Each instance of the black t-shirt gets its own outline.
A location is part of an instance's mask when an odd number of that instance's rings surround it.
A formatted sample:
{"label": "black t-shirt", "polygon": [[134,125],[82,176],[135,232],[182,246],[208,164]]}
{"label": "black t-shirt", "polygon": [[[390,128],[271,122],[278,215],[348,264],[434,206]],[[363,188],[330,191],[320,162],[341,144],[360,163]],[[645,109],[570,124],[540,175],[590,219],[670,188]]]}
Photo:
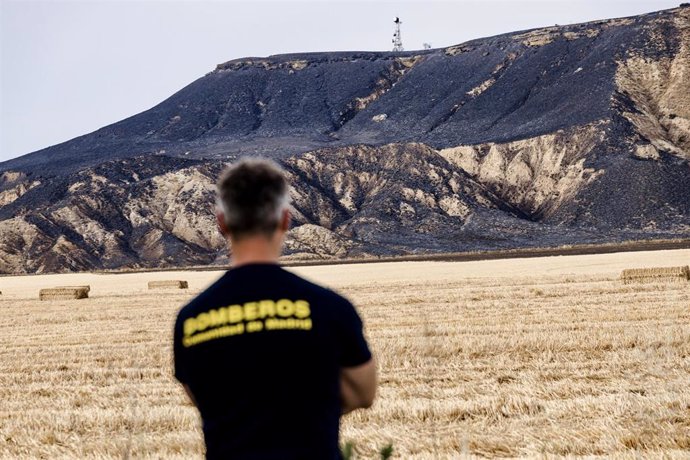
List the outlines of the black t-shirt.
{"label": "black t-shirt", "polygon": [[189,386],[196,400],[202,419],[208,458],[239,459],[340,459],[338,440],[340,412],[340,368],[364,364],[372,357],[363,334],[361,320],[350,302],[331,291],[309,282],[273,264],[249,264],[231,270],[179,311],[174,332],[174,361],[176,378]]}

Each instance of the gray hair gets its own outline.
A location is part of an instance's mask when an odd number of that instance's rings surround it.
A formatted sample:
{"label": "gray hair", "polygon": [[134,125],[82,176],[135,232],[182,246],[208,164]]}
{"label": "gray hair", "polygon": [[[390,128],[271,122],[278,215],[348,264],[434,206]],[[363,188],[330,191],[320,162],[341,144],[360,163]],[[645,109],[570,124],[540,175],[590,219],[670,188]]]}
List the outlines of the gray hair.
{"label": "gray hair", "polygon": [[235,238],[240,238],[251,235],[262,234],[269,236],[278,228],[284,210],[289,209],[289,187],[282,168],[272,161],[258,158],[244,158],[230,166],[223,171],[217,185],[217,206],[223,214],[225,223],[231,235]]}

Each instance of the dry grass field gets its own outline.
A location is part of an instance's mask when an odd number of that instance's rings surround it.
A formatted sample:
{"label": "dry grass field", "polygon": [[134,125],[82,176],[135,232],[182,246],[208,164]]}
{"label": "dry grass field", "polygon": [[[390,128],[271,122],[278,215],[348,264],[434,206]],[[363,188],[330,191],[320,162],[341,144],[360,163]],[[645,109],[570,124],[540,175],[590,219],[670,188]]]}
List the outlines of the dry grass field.
{"label": "dry grass field", "polygon": [[[380,396],[372,410],[355,412],[344,419],[341,439],[355,441],[358,458],[376,458],[376,448],[393,442],[396,458],[437,459],[474,457],[609,456],[624,458],[690,458],[690,283],[623,284],[617,277],[623,268],[690,264],[690,250],[666,251],[477,262],[410,262],[294,268],[304,276],[329,285],[354,300],[367,324],[367,333],[380,362]],[[83,274],[0,278],[0,458],[201,458],[203,447],[197,414],[171,377],[171,327],[177,308],[221,273],[215,272],[171,272],[111,275]],[[38,289],[59,285],[91,285],[88,299],[68,301],[38,301]],[[149,291],[146,282],[161,279],[188,280],[189,290]]]}

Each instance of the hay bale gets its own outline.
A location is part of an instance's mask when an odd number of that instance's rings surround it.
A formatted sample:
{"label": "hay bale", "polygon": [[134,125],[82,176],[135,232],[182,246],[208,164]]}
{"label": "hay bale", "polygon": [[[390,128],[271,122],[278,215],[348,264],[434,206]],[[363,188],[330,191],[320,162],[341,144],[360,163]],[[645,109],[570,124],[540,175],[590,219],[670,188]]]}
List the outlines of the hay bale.
{"label": "hay bale", "polygon": [[188,289],[188,282],[183,280],[159,280],[157,281],[152,281],[148,282],[148,289]]}
{"label": "hay bale", "polygon": [[39,293],[39,300],[71,300],[88,298],[88,290],[83,287],[59,287],[55,288],[51,288],[41,289]]}
{"label": "hay bale", "polygon": [[87,293],[90,292],[90,285],[84,285],[80,286],[57,286],[56,289],[82,289],[86,290]]}
{"label": "hay bale", "polygon": [[690,278],[690,266],[681,266],[679,267],[668,267],[646,268],[626,269],[621,272],[621,279],[625,284],[645,282],[687,282]]}

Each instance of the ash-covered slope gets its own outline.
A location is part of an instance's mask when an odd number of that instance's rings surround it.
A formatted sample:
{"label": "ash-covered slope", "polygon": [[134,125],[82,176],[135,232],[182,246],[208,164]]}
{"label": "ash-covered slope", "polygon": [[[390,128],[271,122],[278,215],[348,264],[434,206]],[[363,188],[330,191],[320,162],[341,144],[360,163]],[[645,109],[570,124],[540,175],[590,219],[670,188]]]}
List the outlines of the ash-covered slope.
{"label": "ash-covered slope", "polygon": [[683,21],[687,21],[687,11],[678,9],[632,18],[550,28],[481,39],[445,49],[399,53],[316,53],[240,59],[218,65],[216,69],[150,110],[71,141],[0,164],[0,170],[36,171],[43,167],[59,172],[112,159],[150,154],[186,155],[196,158],[223,158],[228,155],[260,152],[281,156],[322,147],[366,143],[378,145],[399,142],[422,142],[436,148],[528,138],[613,117],[611,98],[618,94],[617,77],[620,62],[630,58],[659,60],[673,58],[680,50]]}
{"label": "ash-covered slope", "polygon": [[245,154],[260,154],[280,159],[293,179],[296,223],[287,245],[293,257],[345,257],[563,244],[689,235],[690,226],[690,8],[684,7],[641,16],[507,34],[438,50],[398,53],[317,53],[241,59],[225,63],[150,110],[71,141],[0,164],[0,271],[11,272],[194,264],[224,262],[223,242],[215,232],[211,205],[214,179],[224,163]]}

